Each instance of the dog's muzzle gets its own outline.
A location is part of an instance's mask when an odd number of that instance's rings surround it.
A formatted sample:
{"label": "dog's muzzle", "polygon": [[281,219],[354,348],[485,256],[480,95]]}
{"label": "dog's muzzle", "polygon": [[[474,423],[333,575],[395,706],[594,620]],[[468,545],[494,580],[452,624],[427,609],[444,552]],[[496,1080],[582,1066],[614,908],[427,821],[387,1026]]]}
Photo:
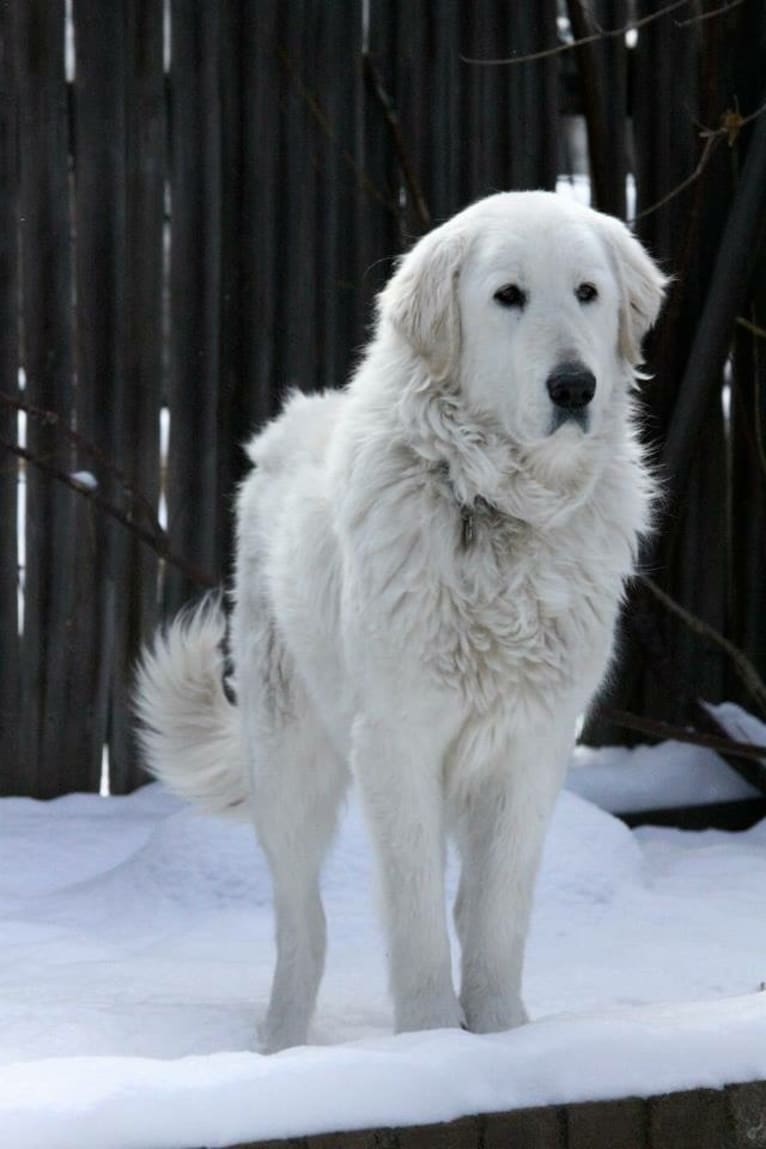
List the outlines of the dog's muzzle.
{"label": "dog's muzzle", "polygon": [[571,420],[579,424],[583,430],[587,430],[588,420],[587,408],[595,395],[596,387],[596,379],[593,373],[580,363],[563,363],[553,371],[546,380],[547,390],[555,409],[552,431],[557,430],[562,424]]}

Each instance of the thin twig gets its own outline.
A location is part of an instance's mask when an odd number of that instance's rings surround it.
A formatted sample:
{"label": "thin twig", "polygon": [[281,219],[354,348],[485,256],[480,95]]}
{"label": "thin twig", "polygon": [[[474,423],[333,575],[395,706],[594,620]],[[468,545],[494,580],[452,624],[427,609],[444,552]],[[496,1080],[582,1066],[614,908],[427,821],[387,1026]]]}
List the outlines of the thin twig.
{"label": "thin twig", "polygon": [[398,210],[396,204],[380,190],[364,168],[359,165],[353,155],[339,143],[332,124],[315,93],[308,88],[291,59],[289,53],[282,47],[278,47],[277,54],[281,63],[295,86],[316,124],[328,141],[337,148],[344,162],[353,173],[359,186],[377,202],[398,218]]}
{"label": "thin twig", "polygon": [[728,110],[722,114],[720,127],[713,129],[703,128],[699,136],[706,141],[703,151],[693,172],[680,183],[659,200],[639,212],[628,222],[631,224],[655,212],[675,198],[700,178],[706,168],[716,146],[725,139],[730,147],[734,145],[743,127],[755,120],[766,111],[766,105],[762,105],[746,117],[742,117],[737,110]]}
{"label": "thin twig", "polygon": [[[683,721],[695,729],[714,736],[724,741],[730,740],[730,733],[700,700],[695,687],[684,680],[683,668],[679,668],[676,661],[671,658],[666,645],[660,637],[656,611],[650,609],[647,598],[643,595],[635,598],[633,608],[628,616],[628,624],[643,648],[648,665],[664,689],[675,701],[675,706]],[[766,764],[729,753],[722,749],[717,751],[730,767],[750,784],[766,794]]]}
{"label": "thin twig", "polygon": [[380,105],[389,130],[399,166],[408,194],[414,206],[419,223],[423,231],[427,231],[431,225],[431,216],[405,143],[398,115],[392,99],[385,88],[381,75],[369,53],[365,52],[363,56],[363,64],[366,78]]}
{"label": "thin twig", "polygon": [[763,328],[741,316],[736,317],[736,323],[752,334],[762,339],[766,339],[766,329]]}
{"label": "thin twig", "polygon": [[709,734],[661,720],[640,716],[623,710],[606,707],[599,711],[599,716],[615,725],[654,737],[660,740],[669,740],[696,745],[719,752],[764,763],[766,759],[766,746],[724,738]]}
{"label": "thin twig", "polygon": [[628,221],[631,225],[638,221],[659,210],[679,195],[699,179],[705,170],[715,148],[723,140],[723,133],[716,132],[709,135],[706,140],[701,156],[693,172],[659,200],[639,212]]}
{"label": "thin twig", "polygon": [[731,2],[724,4],[719,7],[681,21],[674,21],[677,27],[682,28],[701,23],[705,21],[725,14],[741,5],[745,0],[731,0]]}
{"label": "thin twig", "polygon": [[647,576],[639,576],[638,581],[669,611],[681,619],[689,629],[716,645],[726,653],[731,660],[735,670],[752,697],[757,703],[762,714],[766,715],[766,686],[752,663],[743,652],[712,626],[687,610]]}
{"label": "thin twig", "polygon": [[[611,38],[622,37],[651,23],[689,3],[691,0],[675,0],[665,7],[638,20],[632,21],[619,28],[601,30],[583,38],[567,42],[548,49],[521,56],[493,59],[483,59],[460,56],[461,60],[468,64],[492,67],[527,63],[559,55],[587,44]],[[734,0],[728,7],[736,7],[743,0]]]}
{"label": "thin twig", "polygon": [[165,531],[160,527],[159,534],[140,525],[102,496],[97,490],[84,485],[74,477],[58,467],[19,445],[0,438],[0,446],[5,447],[19,458],[34,466],[90,501],[107,515],[119,523],[140,540],[152,548],[159,557],[182,572],[192,581],[201,586],[214,587],[219,583],[217,579],[172,551]]}
{"label": "thin twig", "polygon": [[108,474],[117,481],[125,494],[136,508],[140,508],[154,531],[160,536],[163,532],[155,510],[148,498],[135,489],[132,482],[123,470],[117,466],[101,448],[74,429],[56,412],[33,405],[0,391],[0,403],[35,420],[60,432],[75,446],[94,460]]}

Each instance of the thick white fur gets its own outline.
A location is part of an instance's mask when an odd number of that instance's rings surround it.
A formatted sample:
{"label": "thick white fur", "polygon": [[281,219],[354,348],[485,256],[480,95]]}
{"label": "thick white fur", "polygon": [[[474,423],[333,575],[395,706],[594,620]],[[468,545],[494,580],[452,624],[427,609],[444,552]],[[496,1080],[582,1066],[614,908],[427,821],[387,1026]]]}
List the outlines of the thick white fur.
{"label": "thick white fur", "polygon": [[[517,1025],[526,1018],[520,995],[524,941],[544,832],[561,782],[576,723],[606,672],[622,590],[648,517],[651,488],[631,422],[631,390],[643,336],[658,314],[665,279],[623,224],[545,193],[505,193],[480,201],[429,234],[406,255],[380,298],[375,334],[349,386],[340,392],[290,398],[282,414],[248,447],[255,467],[239,492],[236,588],[232,630],[238,708],[227,703],[221,688],[221,613],[215,605],[172,625],[143,662],[137,693],[149,768],[172,787],[215,810],[240,809],[247,789],[256,830],[273,870],[278,957],[263,1038],[267,1049],[304,1042],[324,964],[325,929],[318,875],[350,775],[359,787],[377,857],[397,1030],[462,1025],[481,1033]],[[598,381],[586,429],[569,421],[554,432],[546,379],[557,366],[574,360],[589,368]],[[459,997],[453,988],[443,885],[445,836],[454,834],[463,863],[455,915],[463,959]],[[512,281],[526,292],[525,308],[502,308],[493,293]],[[583,281],[598,287],[598,299],[583,304],[574,293]]]}

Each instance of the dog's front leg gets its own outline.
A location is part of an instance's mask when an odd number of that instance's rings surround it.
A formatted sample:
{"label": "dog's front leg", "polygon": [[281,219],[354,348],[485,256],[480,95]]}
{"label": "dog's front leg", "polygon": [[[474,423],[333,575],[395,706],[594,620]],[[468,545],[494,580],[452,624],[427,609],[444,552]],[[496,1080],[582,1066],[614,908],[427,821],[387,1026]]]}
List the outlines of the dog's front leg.
{"label": "dog's front leg", "polygon": [[455,823],[462,864],[461,880],[455,907],[455,920],[461,944],[462,981],[460,998],[468,1028],[474,1032],[496,1032],[514,1027],[527,1020],[521,996],[523,958],[535,881],[549,819],[563,776],[567,748],[563,744],[523,759],[510,747],[507,757],[479,770],[455,812]]}
{"label": "dog's front leg", "polygon": [[397,1032],[460,1026],[464,1018],[452,984],[450,951],[444,900],[445,827],[442,782],[442,757],[432,731],[418,740],[416,721],[396,730],[390,720],[374,721],[365,717],[356,720],[353,735],[352,763],[377,857],[377,876],[382,898],[389,948],[389,969]]}

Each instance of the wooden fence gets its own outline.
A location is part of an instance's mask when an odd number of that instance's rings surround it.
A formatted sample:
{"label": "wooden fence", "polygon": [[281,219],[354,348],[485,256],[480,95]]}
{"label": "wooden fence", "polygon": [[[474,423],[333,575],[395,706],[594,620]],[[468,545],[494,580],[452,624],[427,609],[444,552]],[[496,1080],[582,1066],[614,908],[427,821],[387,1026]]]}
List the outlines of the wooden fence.
{"label": "wooden fence", "polygon": [[[128,686],[138,644],[162,616],[228,570],[232,489],[242,472],[241,439],[274,411],[286,386],[310,389],[342,383],[364,339],[371,303],[396,254],[421,231],[479,195],[501,188],[552,187],[566,163],[564,141],[572,113],[585,113],[595,202],[624,216],[626,174],[635,176],[639,232],[679,280],[651,351],[656,380],[646,388],[651,434],[666,446],[672,481],[668,525],[652,564],[662,585],[766,666],[764,523],[764,351],[764,263],[758,219],[766,186],[762,77],[764,18],[761,0],[687,3],[570,0],[565,7],[581,47],[561,53],[557,1],[474,0],[70,0],[0,2],[0,589],[0,792],[46,796],[98,788],[104,743],[109,744],[111,792],[127,792],[142,781],[130,734]],[[656,671],[668,658],[693,695],[743,697],[726,657],[657,606],[636,611],[644,624],[627,635],[621,702],[676,719],[680,708]],[[642,21],[637,36],[592,36],[596,28],[619,29],[632,13]],[[163,470],[159,431],[161,409],[170,411],[170,448]],[[471,61],[530,55],[534,60],[489,66]],[[24,536],[23,600],[19,600],[19,526]],[[18,437],[18,403],[27,408],[25,444]],[[726,372],[731,413],[725,419],[720,398]],[[25,482],[25,510],[16,501],[20,475]],[[158,520],[161,494],[167,509],[167,531]]]}

